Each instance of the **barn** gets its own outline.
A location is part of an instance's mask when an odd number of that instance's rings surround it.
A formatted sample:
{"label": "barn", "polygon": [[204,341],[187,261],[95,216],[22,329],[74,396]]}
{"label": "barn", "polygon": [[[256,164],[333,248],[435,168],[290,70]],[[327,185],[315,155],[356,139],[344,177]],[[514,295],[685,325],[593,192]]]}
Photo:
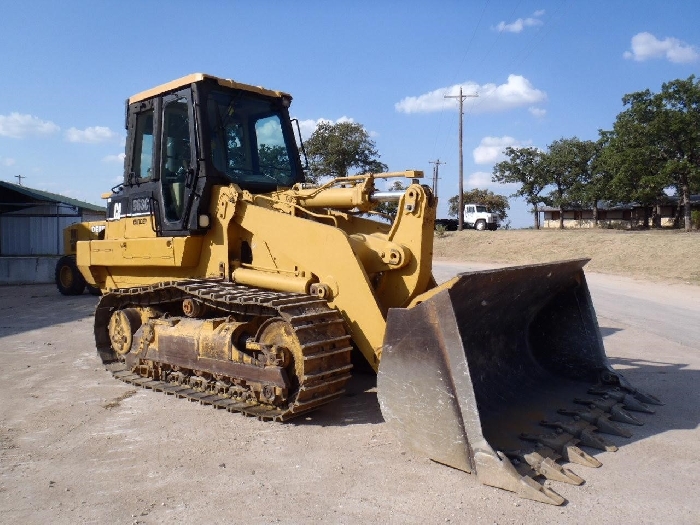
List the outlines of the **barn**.
{"label": "barn", "polygon": [[55,263],[63,252],[63,228],[78,222],[105,220],[106,208],[60,195],[0,180],[0,284],[15,284],[53,282]]}

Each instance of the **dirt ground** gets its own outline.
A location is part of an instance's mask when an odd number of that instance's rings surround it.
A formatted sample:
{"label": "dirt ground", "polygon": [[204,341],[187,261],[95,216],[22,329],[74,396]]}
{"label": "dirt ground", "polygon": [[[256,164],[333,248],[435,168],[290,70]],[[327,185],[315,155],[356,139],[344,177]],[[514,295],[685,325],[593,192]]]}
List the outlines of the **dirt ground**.
{"label": "dirt ground", "polygon": [[[295,422],[281,424],[262,422],[122,383],[103,370],[94,350],[91,319],[97,298],[90,296],[62,297],[49,285],[0,287],[0,523],[262,523],[560,523],[700,523],[700,343],[688,345],[624,322],[598,315],[609,357],[637,387],[653,393],[667,402],[653,415],[639,415],[646,425],[635,429],[632,439],[611,438],[621,450],[593,454],[605,464],[599,469],[572,467],[587,482],[579,487],[557,484],[551,486],[569,501],[565,506],[555,507],[524,500],[504,491],[480,485],[473,476],[435,463],[401,446],[384,423],[377,400],[374,376],[355,375],[345,398]],[[691,296],[700,320],[700,288],[679,284],[674,289],[675,298]],[[649,283],[644,294],[663,298],[665,288]]]}
{"label": "dirt ground", "polygon": [[625,231],[606,229],[558,230],[554,229],[536,230],[503,230],[479,232],[468,230],[460,232],[449,232],[435,240],[435,257],[465,261],[519,264],[537,263],[574,258],[591,258],[587,271],[673,281],[700,285],[700,262],[697,257],[700,252],[700,231],[687,232],[676,230]]}

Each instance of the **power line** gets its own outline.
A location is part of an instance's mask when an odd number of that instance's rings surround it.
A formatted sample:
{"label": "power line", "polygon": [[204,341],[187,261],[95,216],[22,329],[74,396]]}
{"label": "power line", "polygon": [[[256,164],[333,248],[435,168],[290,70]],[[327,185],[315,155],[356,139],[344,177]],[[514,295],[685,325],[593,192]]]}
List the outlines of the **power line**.
{"label": "power line", "polygon": [[464,99],[470,97],[477,97],[480,95],[476,94],[464,95],[463,92],[461,85],[460,88],[459,95],[444,95],[444,98],[459,98],[459,180],[458,207],[458,231],[463,231],[463,210],[464,206],[463,199],[463,114],[464,116],[463,107]]}
{"label": "power line", "polygon": [[432,191],[434,196],[438,197],[438,191],[439,165],[447,163],[441,162],[439,158],[435,161],[429,161],[430,164],[434,164],[433,173],[433,180]]}

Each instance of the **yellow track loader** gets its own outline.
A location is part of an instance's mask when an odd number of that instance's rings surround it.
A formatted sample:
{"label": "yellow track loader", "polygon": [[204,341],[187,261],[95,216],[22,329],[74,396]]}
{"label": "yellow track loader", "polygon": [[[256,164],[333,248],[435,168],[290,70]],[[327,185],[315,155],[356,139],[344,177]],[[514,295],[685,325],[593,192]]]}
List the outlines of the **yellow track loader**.
{"label": "yellow track loader", "polygon": [[[285,421],[341,397],[352,372],[352,354],[357,351],[378,374],[378,395],[383,416],[406,444],[447,465],[475,474],[484,483],[555,505],[565,500],[535,480],[542,477],[577,484],[583,480],[556,460],[599,466],[599,461],[580,447],[615,449],[599,433],[630,434],[624,425],[640,423],[627,410],[650,411],[647,404],[659,401],[632,388],[608,363],[582,269],[585,260],[462,274],[438,287],[432,275],[432,244],[437,201],[415,171],[350,176],[307,185],[294,122],[287,113],[292,99],[289,94],[195,73],[136,95],[127,100],[126,123],[127,134],[124,182],[109,192],[107,220],[99,239],[77,242],[77,264],[87,283],[103,291],[94,317],[97,353],[114,376],[126,382],[266,420]],[[375,180],[403,176],[412,182],[401,192],[378,191]],[[379,202],[397,202],[397,216],[390,222],[372,217]]]}

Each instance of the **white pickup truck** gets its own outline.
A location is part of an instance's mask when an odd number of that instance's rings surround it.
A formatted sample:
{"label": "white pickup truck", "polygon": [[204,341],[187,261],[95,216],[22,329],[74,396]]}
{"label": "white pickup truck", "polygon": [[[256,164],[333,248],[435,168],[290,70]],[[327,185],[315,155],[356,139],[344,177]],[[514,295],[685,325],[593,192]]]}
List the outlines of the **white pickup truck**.
{"label": "white pickup truck", "polygon": [[473,228],[477,230],[482,231],[487,229],[491,230],[495,230],[499,227],[498,214],[490,212],[486,206],[478,204],[465,204],[464,209],[463,223],[465,228]]}

